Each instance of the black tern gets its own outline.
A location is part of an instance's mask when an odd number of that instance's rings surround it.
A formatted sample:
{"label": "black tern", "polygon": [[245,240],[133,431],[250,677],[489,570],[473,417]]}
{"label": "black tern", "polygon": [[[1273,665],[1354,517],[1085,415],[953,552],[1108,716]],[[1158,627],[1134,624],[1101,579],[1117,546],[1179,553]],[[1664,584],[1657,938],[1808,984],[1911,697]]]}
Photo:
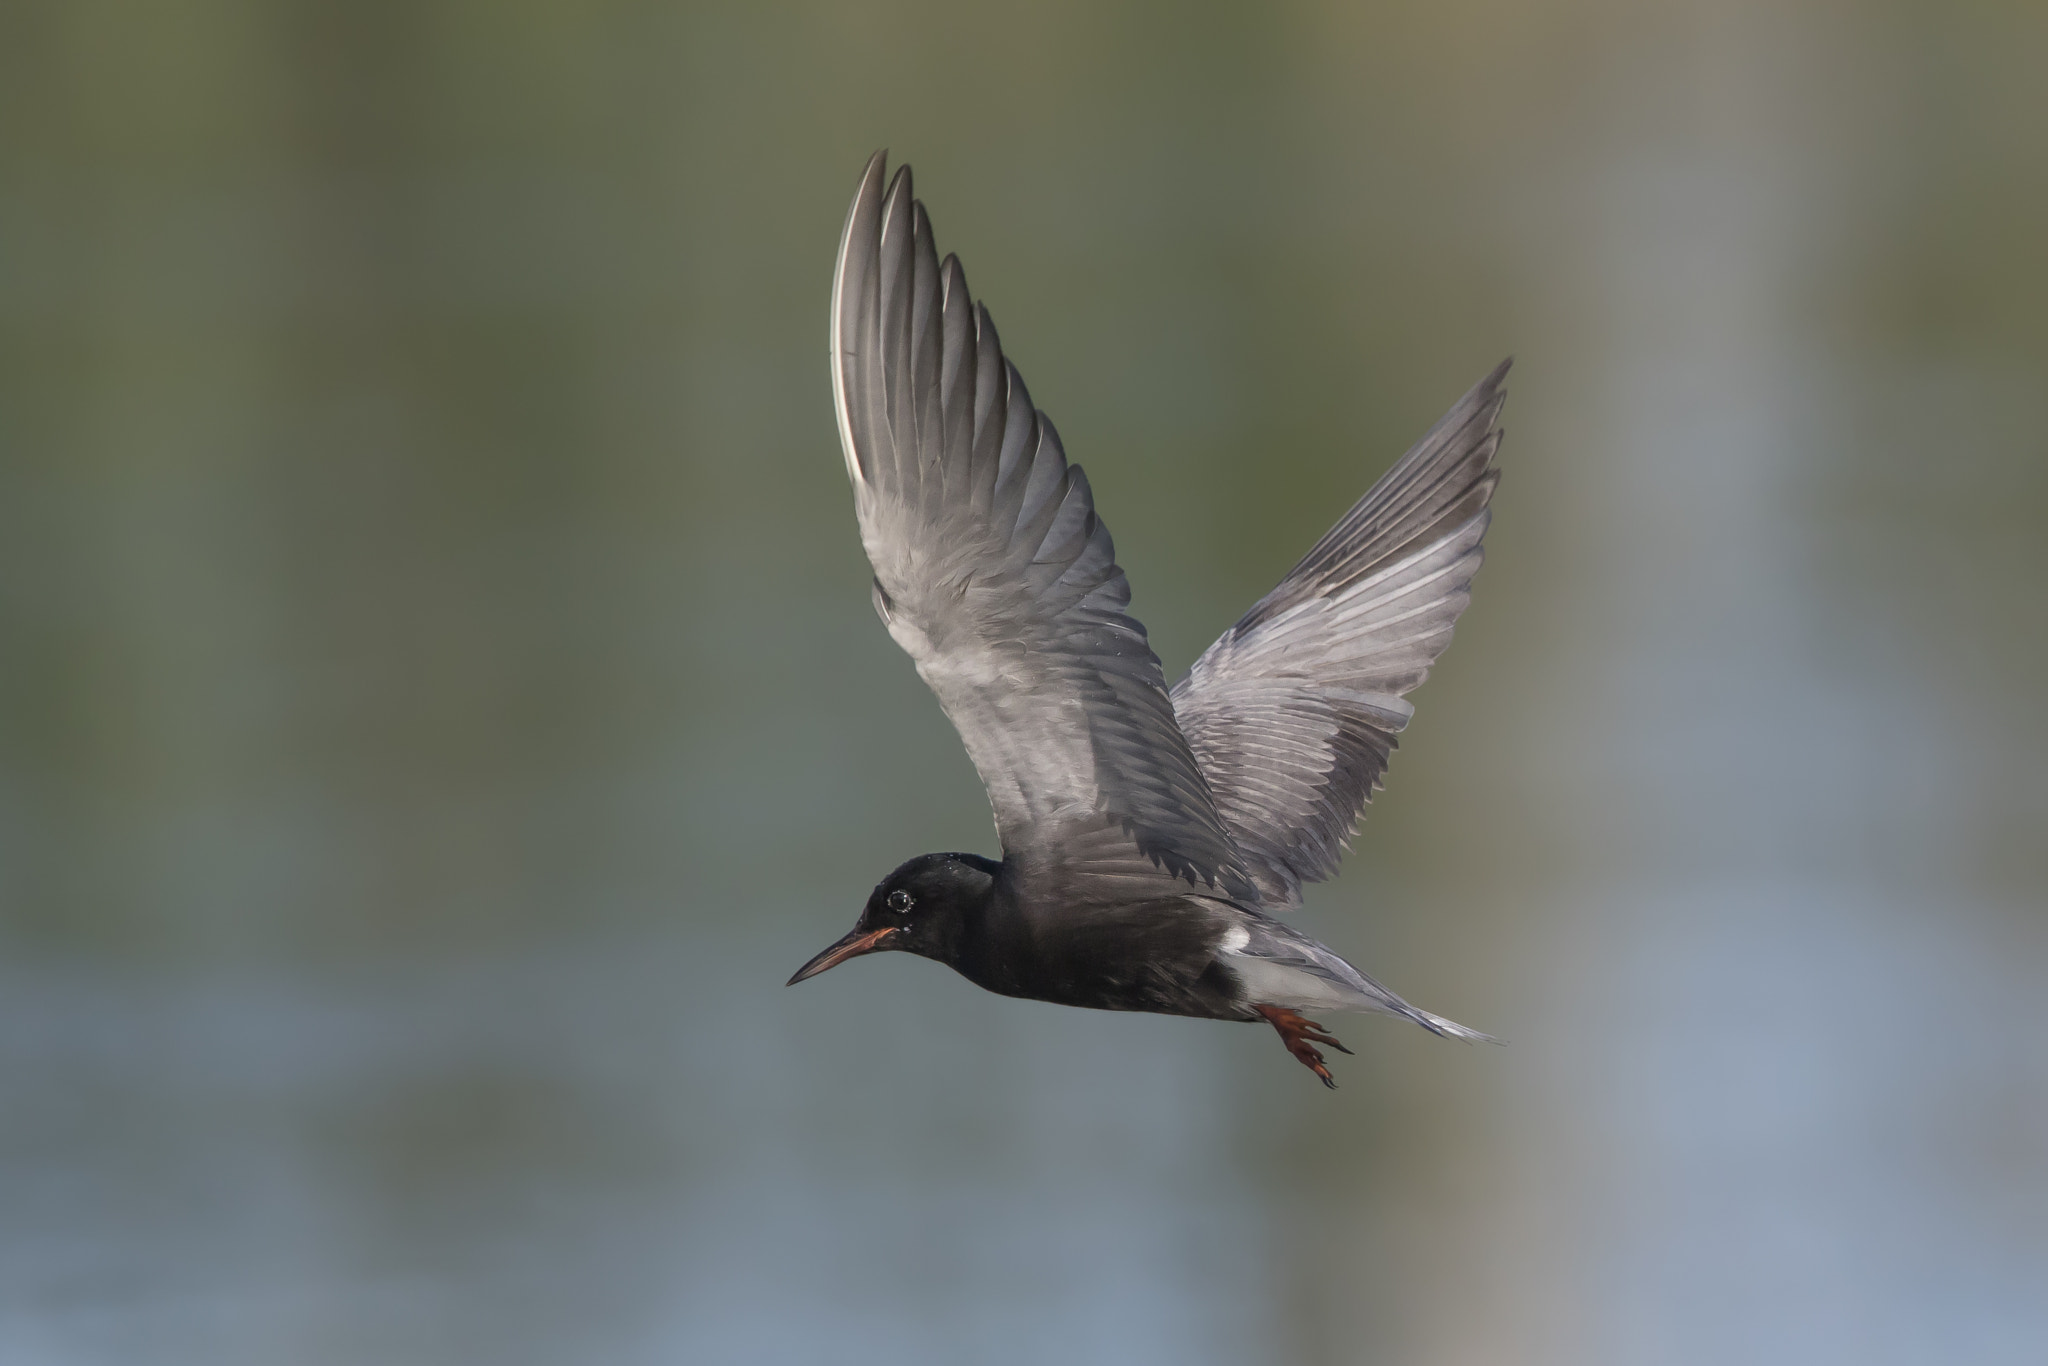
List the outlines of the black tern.
{"label": "black tern", "polygon": [[854,929],[795,972],[791,986],[856,956],[893,949],[936,959],[991,992],[1076,1006],[1272,1024],[1292,1055],[1334,1088],[1320,1045],[1349,1051],[1303,1012],[1362,1011],[1401,1016],[1447,1038],[1489,1037],[1412,1005],[1276,915],[1300,905],[1303,885],[1332,875],[1414,709],[1403,697],[1423,682],[1466,606],[1490,517],[1506,361],[1473,388],[1169,691],[1084,476],[1004,355],[986,307],[972,302],[957,258],[939,258],[907,164],[885,183],[886,153],[869,161],[843,228],[832,291],[830,357],[837,421],[878,614],[949,716],[987,788],[1003,858],[931,853],[905,862],[874,888]]}

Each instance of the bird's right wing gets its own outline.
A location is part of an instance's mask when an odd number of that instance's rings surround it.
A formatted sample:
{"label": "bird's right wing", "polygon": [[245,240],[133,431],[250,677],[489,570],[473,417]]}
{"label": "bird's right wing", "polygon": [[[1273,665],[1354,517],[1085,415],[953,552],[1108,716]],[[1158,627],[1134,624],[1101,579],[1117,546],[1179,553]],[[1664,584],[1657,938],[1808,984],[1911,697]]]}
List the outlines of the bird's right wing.
{"label": "bird's right wing", "polygon": [[1469,392],[1327,533],[1282,582],[1207,650],[1171,692],[1177,716],[1268,910],[1299,904],[1301,885],[1331,876],[1414,708],[1402,697],[1423,682],[1468,602],[1498,474],[1492,464],[1502,434],[1497,426],[1506,361]]}
{"label": "bird's right wing", "polygon": [[1257,899],[1176,718],[1143,627],[1128,614],[1129,588],[1080,466],[1068,464],[1051,422],[1035,408],[1015,367],[1006,362],[987,311],[972,303],[957,260],[938,261],[923,204],[914,201],[907,166],[884,188],[882,154],[870,161],[844,229],[833,291],[832,356],[836,409],[863,542],[873,568],[875,606],[954,724],[987,787],[1006,857],[1026,863],[1059,863],[1096,880],[1176,877],[1250,901]]}

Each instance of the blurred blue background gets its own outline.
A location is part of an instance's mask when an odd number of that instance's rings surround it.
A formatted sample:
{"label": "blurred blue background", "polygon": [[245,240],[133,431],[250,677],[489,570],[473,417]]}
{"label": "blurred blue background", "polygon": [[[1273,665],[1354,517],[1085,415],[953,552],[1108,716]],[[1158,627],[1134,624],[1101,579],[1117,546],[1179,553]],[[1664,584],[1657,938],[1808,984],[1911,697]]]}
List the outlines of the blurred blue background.
{"label": "blurred blue background", "polygon": [[[2048,6],[1920,0],[1032,6],[208,0],[168,7],[51,0],[0,7],[0,1363],[303,1363],[2039,1363],[2048,1357],[2048,180]],[[1311,895],[1305,925],[1422,1005],[1511,1040],[1482,1050],[1363,1020],[1328,1095],[1262,1030],[1014,1003],[899,955],[781,989],[899,859],[930,848],[995,852],[984,798],[942,715],[873,618],[829,402],[823,343],[832,249],[863,159],[881,145],[913,163],[937,225],[1095,489],[1172,677],[1476,378],[1513,351],[1504,483],[1486,572],[1341,879]]]}

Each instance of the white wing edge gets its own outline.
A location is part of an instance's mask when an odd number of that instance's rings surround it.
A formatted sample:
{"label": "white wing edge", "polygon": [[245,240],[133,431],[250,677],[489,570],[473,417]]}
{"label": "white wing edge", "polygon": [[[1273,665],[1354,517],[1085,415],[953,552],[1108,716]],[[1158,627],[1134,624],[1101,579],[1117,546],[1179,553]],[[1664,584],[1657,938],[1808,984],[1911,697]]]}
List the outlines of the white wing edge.
{"label": "white wing edge", "polygon": [[852,229],[877,176],[877,167],[887,155],[884,149],[875,153],[870,161],[844,223],[835,265],[831,302],[829,352],[836,420],[850,480],[858,490],[864,485],[850,425],[849,407],[845,390],[845,372],[842,337],[842,307],[848,251]]}

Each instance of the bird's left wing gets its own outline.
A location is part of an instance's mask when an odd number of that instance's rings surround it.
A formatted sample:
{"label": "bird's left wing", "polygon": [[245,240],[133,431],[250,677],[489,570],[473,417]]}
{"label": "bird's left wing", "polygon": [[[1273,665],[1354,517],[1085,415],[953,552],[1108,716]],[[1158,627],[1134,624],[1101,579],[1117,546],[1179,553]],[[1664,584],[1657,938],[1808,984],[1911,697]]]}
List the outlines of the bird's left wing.
{"label": "bird's left wing", "polygon": [[1257,897],[1178,723],[1143,627],[1127,613],[1129,588],[1080,466],[1067,463],[1053,425],[1032,404],[1018,371],[1004,359],[988,312],[972,303],[957,259],[937,260],[925,208],[914,199],[907,165],[884,187],[881,153],[870,161],[846,222],[834,281],[831,356],[839,426],[879,614],[941,703],[986,785],[1007,858],[1085,864],[1096,874],[1173,876],[1253,902]]}
{"label": "bird's left wing", "polygon": [[1496,484],[1505,361],[1468,393],[1329,531],[1280,584],[1209,648],[1172,691],[1176,712],[1268,910],[1299,905],[1302,884],[1330,877],[1413,709],[1403,696],[1423,682],[1470,598]]}

